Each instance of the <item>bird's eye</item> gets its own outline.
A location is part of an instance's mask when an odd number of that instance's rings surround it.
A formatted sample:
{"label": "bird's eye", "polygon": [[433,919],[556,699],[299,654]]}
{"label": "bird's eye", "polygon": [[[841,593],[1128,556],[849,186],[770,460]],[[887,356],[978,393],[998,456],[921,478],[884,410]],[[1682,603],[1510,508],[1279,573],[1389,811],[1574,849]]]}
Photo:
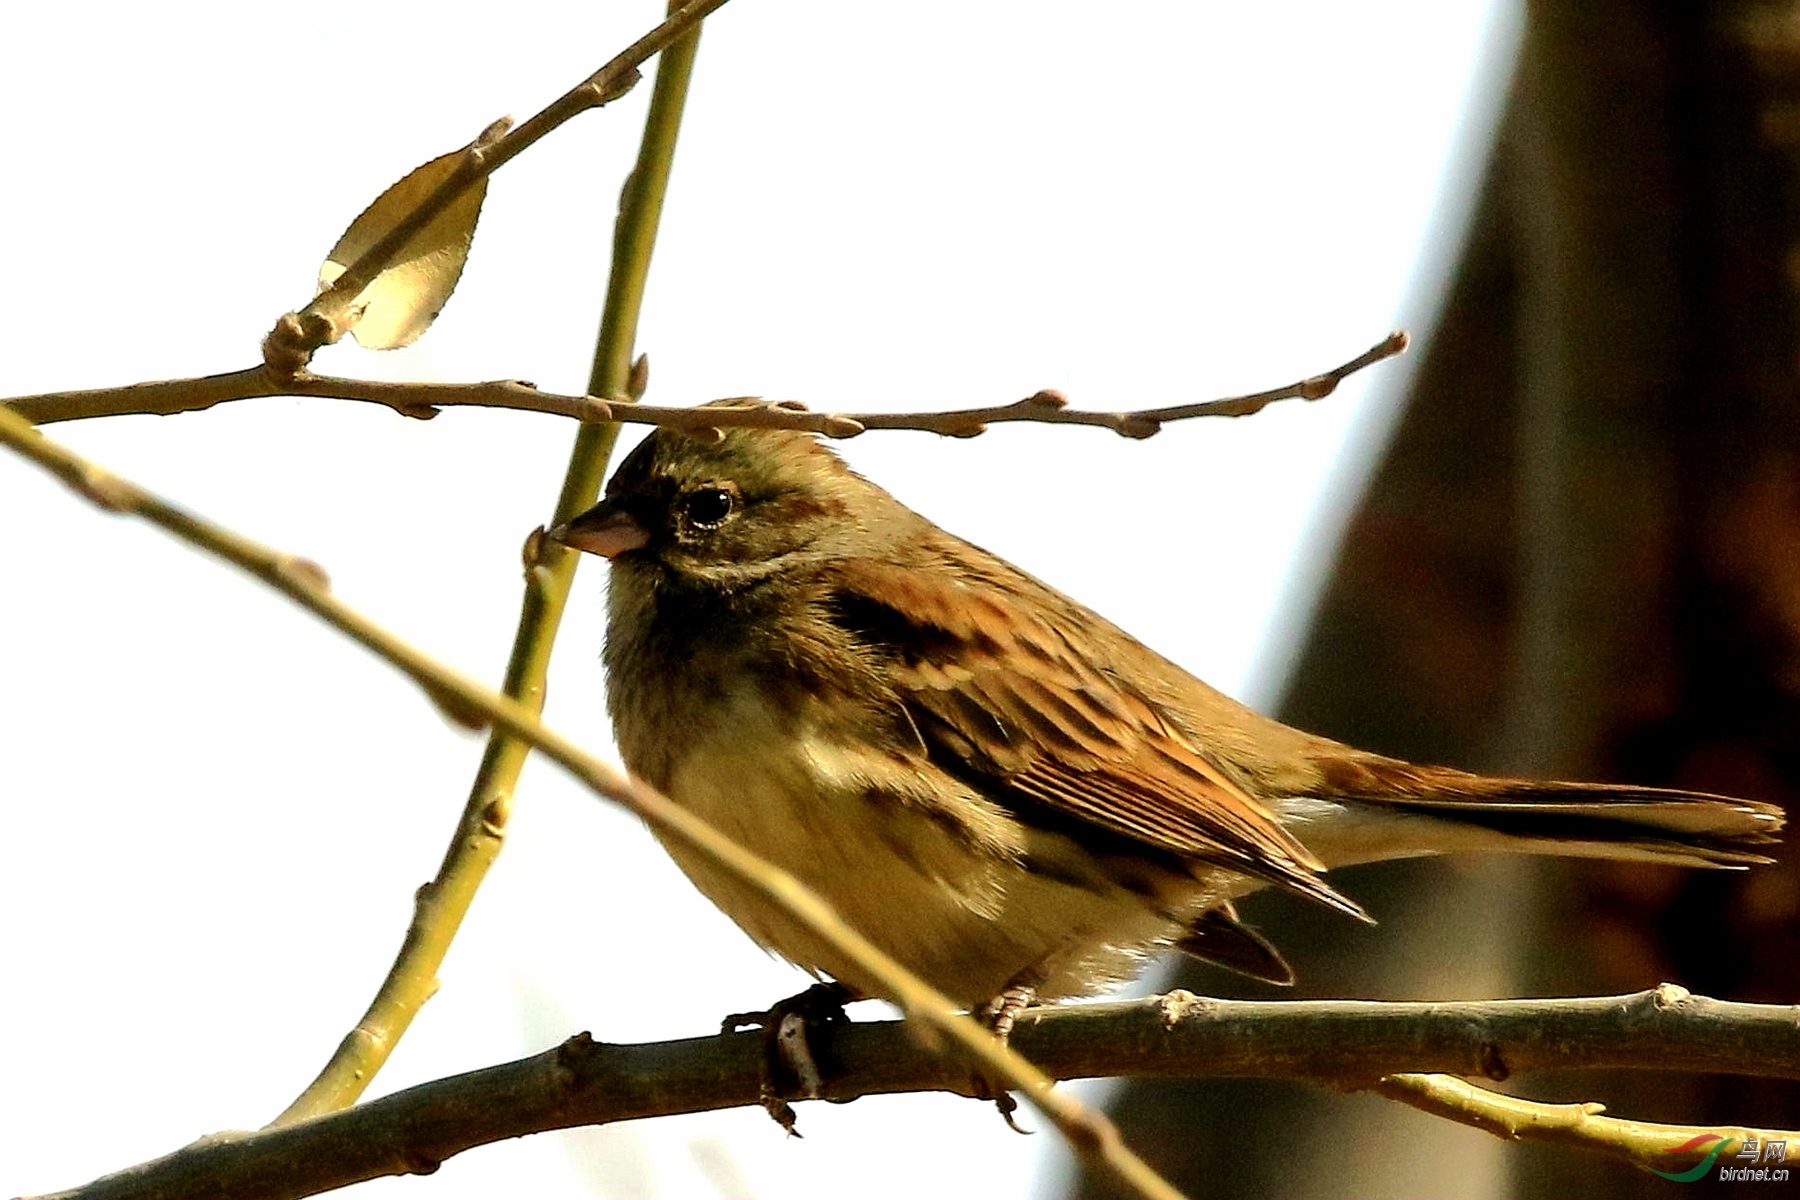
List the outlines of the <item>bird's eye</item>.
{"label": "bird's eye", "polygon": [[684,512],[689,523],[697,528],[712,529],[719,527],[733,511],[735,498],[732,492],[723,488],[712,487],[698,490],[689,494],[684,501]]}

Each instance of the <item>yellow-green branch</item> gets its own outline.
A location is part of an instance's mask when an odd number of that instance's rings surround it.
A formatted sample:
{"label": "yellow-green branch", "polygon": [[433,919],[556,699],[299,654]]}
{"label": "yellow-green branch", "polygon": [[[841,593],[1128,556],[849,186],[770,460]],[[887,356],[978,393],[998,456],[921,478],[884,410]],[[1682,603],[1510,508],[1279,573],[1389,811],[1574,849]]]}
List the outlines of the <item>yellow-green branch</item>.
{"label": "yellow-green branch", "polygon": [[[436,986],[437,972],[504,839],[513,793],[531,746],[503,724],[495,724],[464,809],[436,876],[417,892],[412,919],[395,960],[367,1010],[311,1084],[274,1121],[278,1126],[351,1105],[361,1096]],[[667,47],[660,60],[635,170],[621,200],[615,227],[615,248],[590,389],[604,395],[625,395],[630,384],[632,343],[700,29],[695,25]],[[502,690],[532,714],[541,711],[552,648],[580,556],[557,545],[537,546],[525,573],[525,590]],[[579,429],[552,520],[561,522],[590,505],[597,496],[618,426],[590,424]],[[697,1],[678,11],[691,12],[702,7]]]}
{"label": "yellow-green branch", "polygon": [[1540,1141],[1572,1147],[1624,1160],[1648,1171],[1686,1182],[1713,1176],[1716,1165],[1740,1166],[1731,1155],[1752,1142],[1759,1148],[1772,1139],[1794,1147],[1800,1158],[1800,1131],[1663,1124],[1604,1116],[1604,1106],[1597,1103],[1545,1103],[1498,1093],[1453,1076],[1430,1074],[1396,1074],[1383,1079],[1370,1090],[1434,1115],[1478,1128],[1510,1141]]}

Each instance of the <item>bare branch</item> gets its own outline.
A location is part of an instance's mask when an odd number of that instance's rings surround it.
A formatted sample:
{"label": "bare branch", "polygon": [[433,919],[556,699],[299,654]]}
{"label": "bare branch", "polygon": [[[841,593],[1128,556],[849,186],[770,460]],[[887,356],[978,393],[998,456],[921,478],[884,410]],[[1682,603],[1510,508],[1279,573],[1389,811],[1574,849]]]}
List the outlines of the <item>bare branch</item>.
{"label": "bare branch", "polygon": [[131,385],[127,387],[41,394],[8,400],[6,405],[36,424],[124,414],[172,414],[202,410],[227,401],[283,395],[346,399],[381,404],[407,416],[428,419],[445,407],[475,406],[550,414],[590,422],[613,420],[698,431],[729,426],[802,430],[845,439],[871,429],[928,431],[958,437],[975,436],[996,423],[1020,422],[1098,426],[1135,439],[1154,435],[1164,423],[1198,417],[1250,415],[1284,398],[1314,400],[1329,395],[1345,377],[1402,352],[1409,342],[1405,332],[1395,332],[1365,353],[1323,374],[1267,391],[1173,407],[1114,412],[1073,409],[1059,392],[1045,391],[1004,406],[906,414],[814,412],[794,400],[767,407],[705,408],[645,405],[620,397],[612,399],[545,392],[524,381],[502,380],[474,383],[397,383],[324,376],[304,372],[283,380],[261,367],[220,375]]}
{"label": "bare branch", "polygon": [[980,434],[991,423],[1018,421],[1101,426],[1130,438],[1146,438],[1159,432],[1163,423],[1203,416],[1242,416],[1257,413],[1271,403],[1286,399],[1318,400],[1331,394],[1344,378],[1380,361],[1400,354],[1408,347],[1409,335],[1403,331],[1397,331],[1349,362],[1299,382],[1266,391],[1191,404],[1127,412],[1097,412],[1069,409],[1063,394],[1047,390],[1010,405],[995,408],[920,414],[840,416],[834,419],[853,421],[865,428],[916,429],[962,437]]}
{"label": "bare branch", "polygon": [[[260,366],[222,374],[141,383],[119,387],[46,393],[14,398],[0,405],[39,425],[69,420],[126,415],[165,415],[201,411],[225,402],[297,393],[298,379],[282,381]],[[433,415],[411,411],[414,416]]]}
{"label": "bare branch", "polygon": [[[1716,1071],[1800,1078],[1800,1008],[1715,1002],[1666,984],[1651,991],[1615,997],[1432,1004],[1354,1001],[1260,1002],[1205,1000],[1180,992],[1148,1000],[1027,1010],[1014,1030],[1014,1046],[1050,1076],[1297,1077],[1393,1092],[1420,1091],[1395,1069],[1486,1074],[1512,1069],[1615,1066]],[[763,1043],[756,1033],[640,1045],[609,1045],[580,1035],[543,1054],[408,1089],[343,1112],[275,1131],[217,1137],[51,1200],[141,1200],[213,1194],[243,1198],[303,1196],[381,1175],[426,1172],[463,1149],[536,1131],[758,1104]],[[923,1048],[902,1022],[881,1021],[836,1027],[830,1049],[841,1070],[825,1088],[828,1099],[931,1090],[968,1094],[968,1069]]]}

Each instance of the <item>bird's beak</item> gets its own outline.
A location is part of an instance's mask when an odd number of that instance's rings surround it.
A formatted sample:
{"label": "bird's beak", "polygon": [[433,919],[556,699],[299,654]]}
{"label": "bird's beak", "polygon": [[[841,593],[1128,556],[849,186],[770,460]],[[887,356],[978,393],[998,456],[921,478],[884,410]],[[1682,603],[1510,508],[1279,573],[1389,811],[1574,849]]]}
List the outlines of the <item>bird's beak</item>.
{"label": "bird's beak", "polygon": [[549,537],[574,549],[600,555],[610,559],[629,551],[639,549],[648,544],[650,532],[639,520],[610,501],[604,501],[590,510],[551,530]]}

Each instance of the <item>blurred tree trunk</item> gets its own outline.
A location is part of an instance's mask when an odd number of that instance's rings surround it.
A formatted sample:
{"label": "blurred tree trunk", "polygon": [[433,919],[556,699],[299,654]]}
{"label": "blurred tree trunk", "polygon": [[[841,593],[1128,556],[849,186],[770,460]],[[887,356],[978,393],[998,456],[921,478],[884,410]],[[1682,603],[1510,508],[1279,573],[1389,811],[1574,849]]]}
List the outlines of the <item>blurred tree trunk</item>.
{"label": "blurred tree trunk", "polygon": [[[1800,806],[1800,346],[1795,323],[1800,204],[1793,167],[1800,136],[1800,6],[1548,0],[1530,5],[1526,46],[1470,244],[1399,433],[1351,528],[1282,716],[1300,726],[1389,753],[1490,771],[1670,784]],[[1342,886],[1383,921],[1370,931],[1279,895],[1244,906],[1300,971],[1298,994],[1417,998],[1618,992],[1667,980],[1733,1000],[1800,1001],[1800,856],[1784,849],[1782,865],[1735,874],[1580,861],[1431,861],[1346,871]],[[1691,1196],[1729,1185],[1671,1185],[1628,1167],[1546,1148],[1516,1147],[1373,1100],[1274,1083],[1130,1084],[1113,1108],[1132,1141],[1191,1194],[1211,1196]],[[1600,1099],[1622,1115],[1695,1123],[1800,1124],[1800,1088],[1780,1082],[1587,1072],[1514,1081],[1520,1092],[1546,1099]],[[1176,982],[1204,993],[1269,995],[1222,974],[1192,969]],[[1077,1195],[1108,1196],[1104,1181],[1082,1178]]]}

